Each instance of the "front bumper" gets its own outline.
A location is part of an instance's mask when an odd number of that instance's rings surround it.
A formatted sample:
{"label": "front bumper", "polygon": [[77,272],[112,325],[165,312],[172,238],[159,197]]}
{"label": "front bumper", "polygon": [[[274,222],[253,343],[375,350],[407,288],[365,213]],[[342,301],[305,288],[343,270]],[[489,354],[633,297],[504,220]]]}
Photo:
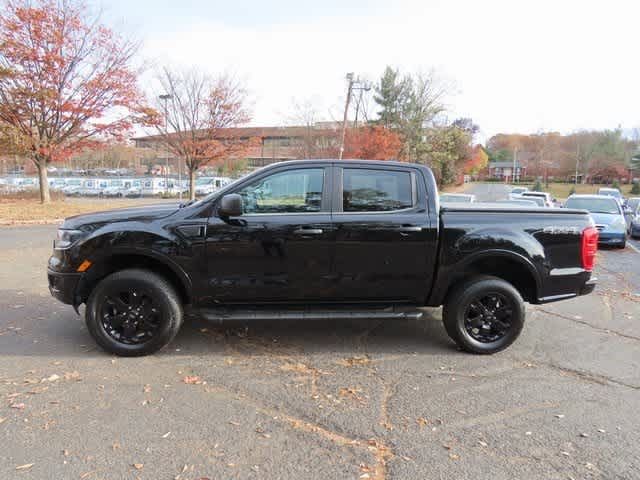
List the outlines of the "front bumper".
{"label": "front bumper", "polygon": [[83,275],[82,273],[64,273],[53,271],[49,268],[47,272],[49,289],[52,296],[63,303],[71,305],[75,305],[75,298],[77,287]]}
{"label": "front bumper", "polygon": [[611,232],[603,231],[599,233],[598,244],[603,245],[618,245],[623,244],[626,240],[626,232]]}

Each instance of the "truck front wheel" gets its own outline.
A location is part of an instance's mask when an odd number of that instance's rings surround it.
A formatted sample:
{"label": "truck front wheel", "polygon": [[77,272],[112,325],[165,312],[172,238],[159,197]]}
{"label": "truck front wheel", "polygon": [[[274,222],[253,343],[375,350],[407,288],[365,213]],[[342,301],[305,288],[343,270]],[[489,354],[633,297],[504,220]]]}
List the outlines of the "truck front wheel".
{"label": "truck front wheel", "polygon": [[161,276],[146,270],[128,269],[113,273],[100,281],[91,293],[86,306],[85,321],[91,335],[102,348],[111,353],[122,356],[140,356],[149,354],[157,351],[171,342],[177,333],[183,321],[182,305],[174,287]]}
{"label": "truck front wheel", "polygon": [[514,286],[499,278],[487,276],[478,276],[455,287],[448,295],[443,310],[443,322],[448,335],[459,346],[466,351],[479,354],[491,354],[505,349],[517,339],[524,325],[525,313],[524,303],[520,294]]}

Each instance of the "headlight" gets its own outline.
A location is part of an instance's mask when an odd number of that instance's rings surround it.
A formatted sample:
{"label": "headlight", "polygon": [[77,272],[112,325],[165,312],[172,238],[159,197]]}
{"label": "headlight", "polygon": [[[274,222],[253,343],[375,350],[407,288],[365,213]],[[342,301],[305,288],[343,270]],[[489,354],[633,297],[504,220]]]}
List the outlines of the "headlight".
{"label": "headlight", "polygon": [[84,236],[87,233],[79,230],[72,230],[58,229],[57,234],[56,240],[54,242],[54,248],[59,249],[65,249],[71,246]]}

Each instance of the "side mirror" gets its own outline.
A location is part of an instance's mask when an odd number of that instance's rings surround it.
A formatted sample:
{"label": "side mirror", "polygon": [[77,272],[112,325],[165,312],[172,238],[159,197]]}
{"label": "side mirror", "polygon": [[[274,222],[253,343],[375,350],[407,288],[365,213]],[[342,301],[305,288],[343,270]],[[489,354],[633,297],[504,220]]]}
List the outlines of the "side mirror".
{"label": "side mirror", "polygon": [[243,215],[243,201],[242,197],[238,194],[227,194],[222,197],[219,208],[218,212],[221,217],[235,217]]}

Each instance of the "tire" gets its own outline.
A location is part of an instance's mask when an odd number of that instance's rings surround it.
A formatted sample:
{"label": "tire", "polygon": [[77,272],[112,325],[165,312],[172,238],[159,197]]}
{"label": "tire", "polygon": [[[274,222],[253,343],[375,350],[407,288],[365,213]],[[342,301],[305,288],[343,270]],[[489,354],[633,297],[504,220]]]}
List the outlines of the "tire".
{"label": "tire", "polygon": [[156,352],[171,342],[179,331],[183,321],[183,311],[180,299],[174,287],[164,278],[152,272],[138,269],[129,269],[116,272],[106,277],[97,284],[87,301],[85,319],[89,332],[97,343],[106,351],[121,356],[142,356]]}
{"label": "tire", "polygon": [[[447,296],[443,311],[443,323],[450,338],[465,351],[478,354],[492,354],[503,350],[513,343],[519,336],[524,325],[525,315],[525,306],[521,295],[513,285],[497,277],[485,276],[477,276],[453,288]],[[491,304],[496,306],[493,313],[501,312],[497,315],[491,315]],[[485,307],[483,311],[478,306],[481,299]],[[482,327],[474,328],[475,322],[483,323]],[[494,303],[495,299],[500,300]],[[504,328],[507,323],[508,327]]]}
{"label": "tire", "polygon": [[618,245],[617,244],[617,248],[621,249],[625,249],[626,247],[626,239],[622,244]]}

